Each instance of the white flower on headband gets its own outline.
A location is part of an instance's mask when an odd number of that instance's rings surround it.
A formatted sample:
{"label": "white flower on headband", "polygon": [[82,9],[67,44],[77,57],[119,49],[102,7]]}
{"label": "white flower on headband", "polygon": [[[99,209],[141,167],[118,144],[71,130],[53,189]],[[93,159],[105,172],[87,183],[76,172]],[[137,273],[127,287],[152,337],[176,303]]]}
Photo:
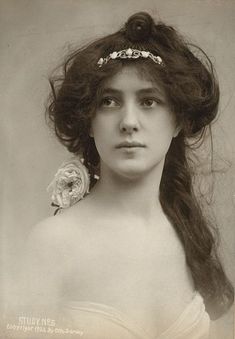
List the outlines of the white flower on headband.
{"label": "white flower on headband", "polygon": [[53,206],[57,206],[59,209],[63,208],[67,208],[73,205],[84,197],[89,191],[90,180],[87,168],[83,165],[82,161],[78,158],[72,158],[71,160],[63,163],[56,173],[54,178],[47,188],[48,191],[52,191],[51,199]]}

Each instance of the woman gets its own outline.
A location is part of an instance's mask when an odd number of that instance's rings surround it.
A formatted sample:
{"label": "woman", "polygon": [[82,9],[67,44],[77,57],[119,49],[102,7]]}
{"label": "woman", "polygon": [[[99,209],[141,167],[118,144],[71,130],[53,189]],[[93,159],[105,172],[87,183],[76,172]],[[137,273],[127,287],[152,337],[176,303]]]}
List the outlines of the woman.
{"label": "woman", "polygon": [[[162,23],[155,24],[151,16],[146,13],[137,13],[129,18],[125,26],[117,32],[96,41],[70,55],[65,63],[63,76],[51,80],[52,94],[48,112],[60,140],[76,157],[81,156],[90,176],[90,192],[79,203],[73,204],[82,197],[76,189],[69,202],[54,198],[60,207],[73,206],[37,225],[29,238],[31,254],[29,285],[27,291],[32,290],[29,300],[30,305],[37,305],[36,309],[49,314],[63,314],[67,321],[84,333],[82,338],[209,338],[209,318],[216,319],[228,310],[233,301],[233,289],[224,272],[217,255],[214,235],[203,215],[193,192],[191,170],[186,153],[190,147],[188,140],[202,137],[205,129],[216,117],[219,99],[219,89],[211,62],[204,52],[199,49],[204,61],[195,56],[186,42],[173,28]],[[72,167],[78,162],[79,171],[83,173],[85,181],[82,192],[86,192],[87,177],[83,166],[75,159]]]}

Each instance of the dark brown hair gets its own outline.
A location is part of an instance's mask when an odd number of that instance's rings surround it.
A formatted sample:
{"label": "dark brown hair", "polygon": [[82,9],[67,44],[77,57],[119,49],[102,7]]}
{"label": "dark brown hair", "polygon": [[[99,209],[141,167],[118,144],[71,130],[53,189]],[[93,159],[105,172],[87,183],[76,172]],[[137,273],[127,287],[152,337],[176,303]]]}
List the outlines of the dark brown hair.
{"label": "dark brown hair", "polygon": [[[208,310],[212,318],[217,318],[229,308],[233,301],[233,288],[226,276],[217,255],[215,232],[204,217],[193,191],[192,176],[186,155],[186,151],[188,147],[187,138],[202,136],[205,128],[213,121],[217,114],[219,99],[219,88],[211,61],[203,51],[194,45],[187,43],[179,33],[172,27],[161,22],[156,24],[148,13],[142,12],[130,17],[124,27],[117,32],[100,39],[70,54],[64,64],[63,75],[49,79],[53,93],[50,98],[47,112],[53,124],[57,136],[70,152],[82,155],[92,176],[91,187],[95,184],[94,174],[99,174],[99,155],[96,149],[93,138],[89,136],[90,124],[100,100],[102,89],[107,79],[118,73],[124,65],[134,65],[149,78],[162,86],[167,97],[168,102],[182,130],[177,137],[173,139],[166,157],[160,187],[160,201],[165,212],[177,232],[184,247],[188,266],[190,267],[195,287],[203,295]],[[127,59],[119,59],[111,60],[102,67],[98,67],[97,63],[100,58],[104,58],[114,51],[119,51],[129,48],[148,51],[163,58],[164,65],[158,65],[149,58]],[[196,56],[195,51],[200,52],[200,57]]]}

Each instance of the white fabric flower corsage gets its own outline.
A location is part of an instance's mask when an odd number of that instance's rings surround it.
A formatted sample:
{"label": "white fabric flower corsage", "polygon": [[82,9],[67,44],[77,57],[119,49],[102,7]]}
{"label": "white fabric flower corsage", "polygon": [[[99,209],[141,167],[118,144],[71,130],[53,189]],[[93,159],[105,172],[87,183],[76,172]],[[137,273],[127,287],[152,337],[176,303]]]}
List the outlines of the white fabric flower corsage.
{"label": "white fabric flower corsage", "polygon": [[89,191],[90,180],[88,171],[80,159],[76,157],[68,161],[63,163],[58,170],[54,178],[46,190],[52,192],[51,198],[52,202],[52,206],[58,207],[55,214],[61,209],[67,208],[73,205],[84,197]]}

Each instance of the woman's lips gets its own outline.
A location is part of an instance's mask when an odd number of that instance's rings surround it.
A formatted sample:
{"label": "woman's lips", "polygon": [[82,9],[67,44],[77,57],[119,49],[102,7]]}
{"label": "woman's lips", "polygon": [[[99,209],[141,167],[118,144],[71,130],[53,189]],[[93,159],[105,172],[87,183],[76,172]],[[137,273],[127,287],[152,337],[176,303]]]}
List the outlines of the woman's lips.
{"label": "woman's lips", "polygon": [[115,147],[119,149],[122,148],[128,149],[135,148],[144,148],[145,146],[145,145],[139,142],[134,142],[136,141],[130,142],[125,142],[127,141],[123,142],[122,142]]}

